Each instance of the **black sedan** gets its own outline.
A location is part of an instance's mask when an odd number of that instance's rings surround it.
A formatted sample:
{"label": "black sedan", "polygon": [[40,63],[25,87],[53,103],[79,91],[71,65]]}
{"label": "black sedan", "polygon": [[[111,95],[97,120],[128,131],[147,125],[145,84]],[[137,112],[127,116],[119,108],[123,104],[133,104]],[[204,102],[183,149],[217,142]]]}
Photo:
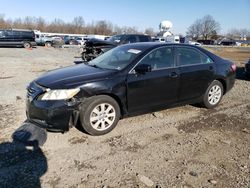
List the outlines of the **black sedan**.
{"label": "black sedan", "polygon": [[231,62],[223,59],[202,48],[191,45],[159,43],[136,43],[119,46],[105,53],[86,64],[76,65],[48,72],[32,82],[28,85],[27,102],[27,119],[32,123],[51,131],[58,131],[63,132],[67,131],[79,121],[86,132],[92,135],[101,135],[110,132],[116,125],[120,119],[125,117],[147,113],[172,107],[187,104],[201,103],[207,108],[213,108],[217,106],[221,100],[223,95],[233,87],[235,80],[236,65]]}

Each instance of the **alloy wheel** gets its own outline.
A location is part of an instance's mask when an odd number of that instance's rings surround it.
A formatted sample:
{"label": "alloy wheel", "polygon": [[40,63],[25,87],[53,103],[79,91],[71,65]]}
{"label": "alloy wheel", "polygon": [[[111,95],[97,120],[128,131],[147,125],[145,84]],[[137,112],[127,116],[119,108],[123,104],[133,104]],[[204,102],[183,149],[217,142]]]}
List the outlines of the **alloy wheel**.
{"label": "alloy wheel", "polygon": [[94,108],[90,114],[90,123],[93,128],[98,131],[103,131],[111,127],[115,120],[116,116],[115,108],[110,104],[106,103],[101,103]]}
{"label": "alloy wheel", "polygon": [[222,90],[220,86],[216,85],[215,85],[209,90],[208,97],[208,101],[211,105],[215,105],[220,101],[222,94]]}

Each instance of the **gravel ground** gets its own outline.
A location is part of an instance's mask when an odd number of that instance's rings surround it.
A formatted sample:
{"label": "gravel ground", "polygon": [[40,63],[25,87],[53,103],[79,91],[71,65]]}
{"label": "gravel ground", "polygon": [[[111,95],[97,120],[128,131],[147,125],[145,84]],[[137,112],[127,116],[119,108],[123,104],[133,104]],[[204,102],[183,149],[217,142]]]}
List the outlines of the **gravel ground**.
{"label": "gravel ground", "polygon": [[32,50],[9,48],[0,48],[0,55],[0,143],[0,187],[59,187],[173,187],[181,187],[185,188],[198,187],[250,187],[250,82],[245,79],[243,73],[243,65],[250,57],[250,49],[218,48],[208,49],[223,57],[233,60],[238,66],[237,79],[234,87],[229,93],[225,95],[220,105],[215,109],[211,110],[189,105],[121,120],[116,128],[109,134],[97,137],[87,135],[74,128],[64,134],[48,133],[46,143],[41,147],[25,147],[21,144],[12,141],[11,136],[25,119],[25,89],[28,83],[44,72],[53,69],[72,65],[79,53],[78,49],[57,49],[40,47]]}

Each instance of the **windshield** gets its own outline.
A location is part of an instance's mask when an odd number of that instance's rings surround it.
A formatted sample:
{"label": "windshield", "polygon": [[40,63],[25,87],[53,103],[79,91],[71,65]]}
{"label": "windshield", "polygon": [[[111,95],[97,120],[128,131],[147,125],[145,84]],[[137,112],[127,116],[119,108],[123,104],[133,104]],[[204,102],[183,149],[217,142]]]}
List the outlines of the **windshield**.
{"label": "windshield", "polygon": [[98,57],[88,63],[91,66],[95,66],[100,68],[116,70],[121,70],[125,68],[128,65],[137,57],[138,57],[141,52],[141,50],[139,49],[131,48],[131,46],[120,46],[113,49],[112,49]]}

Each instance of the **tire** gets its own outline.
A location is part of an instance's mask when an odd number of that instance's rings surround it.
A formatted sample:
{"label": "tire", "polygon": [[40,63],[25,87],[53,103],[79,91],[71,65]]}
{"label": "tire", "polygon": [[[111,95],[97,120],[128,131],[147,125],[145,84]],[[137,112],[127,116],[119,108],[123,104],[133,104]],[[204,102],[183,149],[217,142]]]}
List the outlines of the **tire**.
{"label": "tire", "polygon": [[45,42],[45,46],[47,47],[51,47],[52,45],[52,43],[50,42]]}
{"label": "tire", "polygon": [[23,47],[27,49],[27,48],[31,48],[31,44],[28,42],[24,42]]}
{"label": "tire", "polygon": [[84,62],[88,62],[87,54],[84,52],[82,54],[82,59]]}
{"label": "tire", "polygon": [[74,41],[72,39],[69,43],[69,45],[74,45]]}
{"label": "tire", "polygon": [[214,80],[209,86],[207,89],[205,94],[203,98],[203,106],[204,106],[209,109],[215,108],[220,102],[223,96],[224,90],[223,86],[221,82],[217,80]]}
{"label": "tire", "polygon": [[98,96],[94,96],[89,98],[85,101],[83,103],[80,110],[80,121],[83,128],[87,133],[94,136],[103,135],[109,132],[114,129],[118,122],[120,118],[120,108],[117,102],[112,98],[108,96],[104,95],[100,95]]}

